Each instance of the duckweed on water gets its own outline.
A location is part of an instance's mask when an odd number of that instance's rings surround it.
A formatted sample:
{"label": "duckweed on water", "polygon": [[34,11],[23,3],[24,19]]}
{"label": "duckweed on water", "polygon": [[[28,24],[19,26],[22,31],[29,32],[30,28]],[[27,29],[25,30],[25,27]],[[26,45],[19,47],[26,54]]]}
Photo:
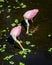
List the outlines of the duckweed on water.
{"label": "duckweed on water", "polygon": [[9,64],[14,65],[14,61],[9,61]]}
{"label": "duckweed on water", "polygon": [[7,60],[11,59],[14,55],[9,55],[4,58],[3,59],[3,60]]}
{"label": "duckweed on water", "polygon": [[51,52],[52,50],[52,48],[49,48],[48,51]]}
{"label": "duckweed on water", "polygon": [[20,62],[19,65],[26,65],[22,62]]}

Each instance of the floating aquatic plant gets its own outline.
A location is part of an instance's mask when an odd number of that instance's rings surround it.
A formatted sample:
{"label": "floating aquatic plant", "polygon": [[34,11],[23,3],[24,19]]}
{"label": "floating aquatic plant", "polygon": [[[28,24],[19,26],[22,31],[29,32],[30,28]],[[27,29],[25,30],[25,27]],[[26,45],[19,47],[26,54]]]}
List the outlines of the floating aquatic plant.
{"label": "floating aquatic plant", "polygon": [[0,0],[0,2],[4,2],[4,0]]}
{"label": "floating aquatic plant", "polygon": [[11,11],[11,9],[8,9],[9,14]]}
{"label": "floating aquatic plant", "polygon": [[19,62],[19,65],[26,65],[22,62]]}
{"label": "floating aquatic plant", "polygon": [[8,5],[8,8],[12,6],[10,5]]}
{"label": "floating aquatic plant", "polygon": [[18,19],[14,19],[16,20],[14,22],[18,24],[19,23]]}
{"label": "floating aquatic plant", "polygon": [[48,34],[48,37],[51,37],[51,34]]}
{"label": "floating aquatic plant", "polygon": [[14,0],[17,2],[18,2],[18,0]]}
{"label": "floating aquatic plant", "polygon": [[9,61],[9,64],[14,65],[14,61]]}
{"label": "floating aquatic plant", "polygon": [[17,25],[14,23],[11,24],[12,28],[13,27]]}
{"label": "floating aquatic plant", "polygon": [[35,47],[35,45],[30,45],[30,47]]}
{"label": "floating aquatic plant", "polygon": [[29,49],[25,49],[24,51],[20,51],[19,54],[23,56],[23,58],[26,58],[26,55],[32,51]]}
{"label": "floating aquatic plant", "polygon": [[3,7],[3,5],[0,5],[0,7]]}
{"label": "floating aquatic plant", "polygon": [[19,6],[15,8],[17,9],[21,7],[19,7]]}
{"label": "floating aquatic plant", "polygon": [[1,12],[4,12],[4,10],[1,10]]}
{"label": "floating aquatic plant", "polygon": [[19,5],[23,8],[24,8],[28,7],[23,3],[22,3]]}
{"label": "floating aquatic plant", "polygon": [[52,48],[49,48],[48,51],[51,52],[52,50]]}
{"label": "floating aquatic plant", "polygon": [[6,32],[6,29],[5,29],[0,32]]}
{"label": "floating aquatic plant", "polygon": [[4,58],[3,59],[3,60],[7,60],[11,59],[14,55],[9,55]]}
{"label": "floating aquatic plant", "polygon": [[6,44],[5,44],[0,48],[0,52],[5,52],[6,46]]}
{"label": "floating aquatic plant", "polygon": [[30,41],[26,41],[26,45],[28,45],[32,43]]}
{"label": "floating aquatic plant", "polygon": [[10,18],[10,15],[9,15],[5,18]]}

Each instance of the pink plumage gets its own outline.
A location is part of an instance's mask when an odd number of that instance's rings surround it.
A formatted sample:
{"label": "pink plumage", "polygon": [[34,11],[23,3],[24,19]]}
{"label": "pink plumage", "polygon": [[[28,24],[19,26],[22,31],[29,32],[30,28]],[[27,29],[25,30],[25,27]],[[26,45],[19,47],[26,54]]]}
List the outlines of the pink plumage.
{"label": "pink plumage", "polygon": [[39,11],[38,9],[32,9],[34,10],[30,10],[24,13],[23,17],[29,20],[29,19],[33,19],[37,14]]}
{"label": "pink plumage", "polygon": [[12,29],[10,33],[10,35],[15,35],[13,36],[18,37],[20,35],[22,27],[20,26],[19,26],[12,28]]}
{"label": "pink plumage", "polygon": [[17,36],[19,39],[19,35],[20,37],[22,27],[20,26],[19,26],[12,28],[11,32],[10,33],[10,34],[14,40],[15,41],[19,44],[22,50],[24,50],[24,48],[21,44],[19,40],[18,41]]}

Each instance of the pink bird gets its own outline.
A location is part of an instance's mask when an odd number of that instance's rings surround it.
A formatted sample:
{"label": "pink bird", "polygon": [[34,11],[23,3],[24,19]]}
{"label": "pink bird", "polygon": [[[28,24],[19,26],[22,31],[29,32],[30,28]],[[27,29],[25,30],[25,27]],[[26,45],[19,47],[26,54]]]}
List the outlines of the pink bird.
{"label": "pink bird", "polygon": [[14,40],[15,41],[19,44],[22,49],[23,51],[24,49],[19,40],[17,40],[17,36],[19,39],[20,36],[22,27],[20,26],[19,26],[12,28],[11,32],[10,33],[10,34]]}
{"label": "pink bird", "polygon": [[25,12],[23,16],[25,21],[27,25],[27,29],[26,34],[30,33],[29,32],[29,24],[28,20],[31,20],[33,23],[33,18],[36,16],[39,11],[38,9],[32,9],[34,10],[30,10],[26,12]]}

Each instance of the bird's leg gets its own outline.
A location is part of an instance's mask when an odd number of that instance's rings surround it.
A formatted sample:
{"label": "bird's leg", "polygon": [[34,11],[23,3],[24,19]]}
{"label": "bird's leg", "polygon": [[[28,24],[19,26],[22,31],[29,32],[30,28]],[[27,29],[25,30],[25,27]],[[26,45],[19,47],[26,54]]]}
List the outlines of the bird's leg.
{"label": "bird's leg", "polygon": [[12,36],[12,37],[19,45],[23,51],[25,50],[23,46],[22,45],[19,40],[17,40],[15,36]]}
{"label": "bird's leg", "polygon": [[25,21],[27,25],[27,29],[26,34],[30,33],[29,32],[29,24],[28,19],[25,19]]}

